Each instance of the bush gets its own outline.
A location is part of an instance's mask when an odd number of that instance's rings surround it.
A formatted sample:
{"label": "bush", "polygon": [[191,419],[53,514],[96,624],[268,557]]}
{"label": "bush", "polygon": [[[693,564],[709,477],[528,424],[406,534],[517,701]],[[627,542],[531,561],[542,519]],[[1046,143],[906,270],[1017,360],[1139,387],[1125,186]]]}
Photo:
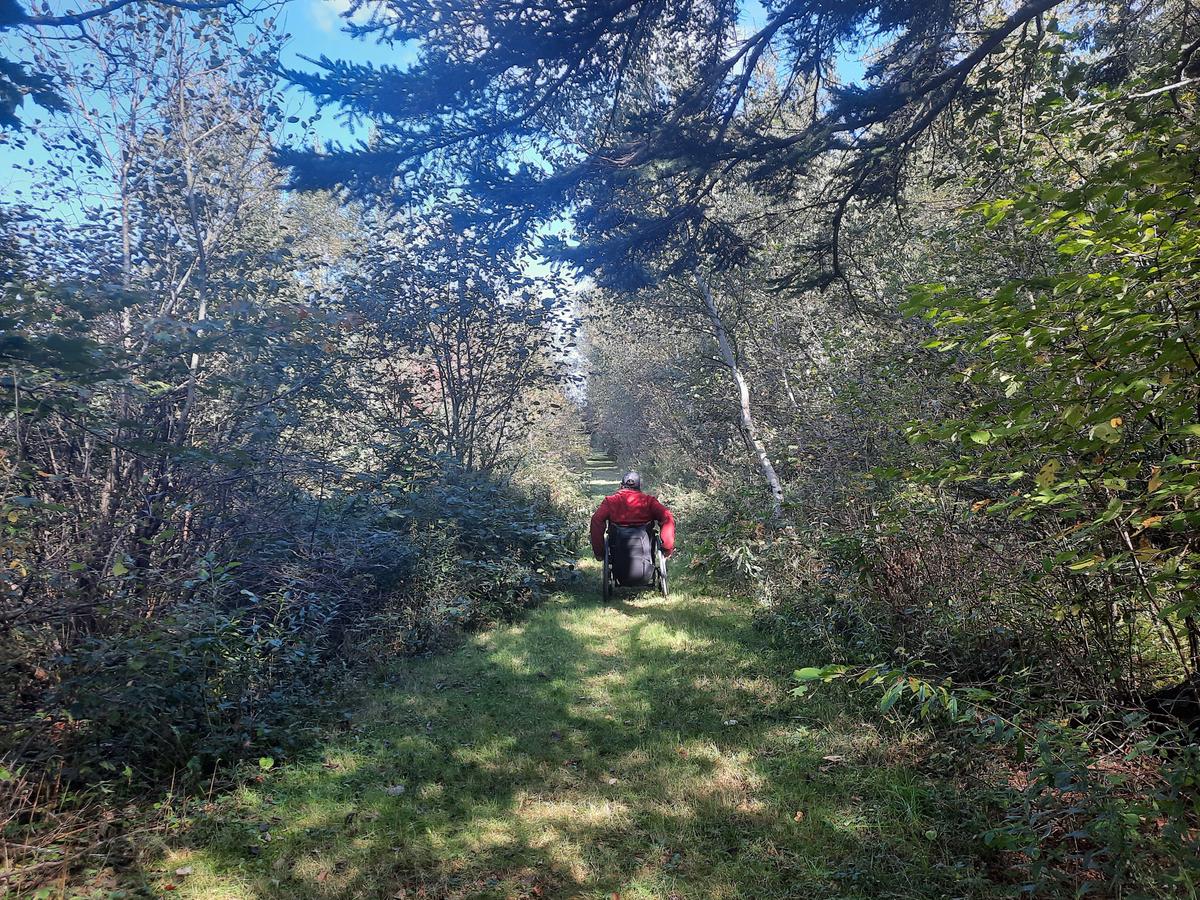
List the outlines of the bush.
{"label": "bush", "polygon": [[241,560],[211,550],[187,568],[116,566],[111,598],[66,639],[45,619],[17,623],[0,653],[5,681],[13,686],[2,710],[0,761],[9,838],[32,848],[47,844],[91,797],[105,804],[167,779],[184,790],[243,758],[273,760],[288,756],[328,724],[345,693],[347,669],[394,654],[430,651],[464,630],[511,619],[536,602],[569,558],[573,531],[554,511],[481,474],[453,473],[390,490],[291,503],[272,524],[272,533],[293,538],[263,542],[233,540],[223,549]]}
{"label": "bush", "polygon": [[549,506],[528,501],[513,490],[481,475],[462,474],[448,481],[430,483],[392,496],[384,509],[384,519],[414,550],[409,583],[402,593],[390,596],[364,623],[373,636],[396,653],[433,649],[455,631],[511,620],[542,597],[546,585],[568,564],[578,533]]}

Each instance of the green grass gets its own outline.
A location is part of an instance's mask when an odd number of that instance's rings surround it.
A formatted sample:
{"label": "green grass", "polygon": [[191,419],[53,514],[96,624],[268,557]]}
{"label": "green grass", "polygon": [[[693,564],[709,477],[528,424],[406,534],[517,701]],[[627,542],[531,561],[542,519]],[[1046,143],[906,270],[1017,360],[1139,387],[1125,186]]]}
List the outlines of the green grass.
{"label": "green grass", "polygon": [[579,579],[523,622],[471,637],[456,650],[432,659],[397,660],[384,667],[347,727],[306,758],[277,767],[214,802],[209,812],[166,849],[150,878],[158,887],[173,883],[172,896],[214,898],[570,897],[639,898],[982,897],[995,893],[965,859],[961,837],[942,825],[945,796],[909,762],[913,755],[884,739],[876,721],[832,694],[802,701],[790,696],[786,661],[773,657],[744,604],[685,577],[669,601],[648,593],[627,595],[610,608],[600,605],[596,566],[587,564]]}

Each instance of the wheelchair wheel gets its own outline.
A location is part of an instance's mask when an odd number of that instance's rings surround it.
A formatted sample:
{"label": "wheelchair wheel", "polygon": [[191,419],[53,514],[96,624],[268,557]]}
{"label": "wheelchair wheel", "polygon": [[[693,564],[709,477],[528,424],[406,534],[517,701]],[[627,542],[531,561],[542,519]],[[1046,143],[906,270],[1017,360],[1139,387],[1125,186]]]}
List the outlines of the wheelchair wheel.
{"label": "wheelchair wheel", "polygon": [[658,572],[658,586],[662,596],[666,599],[669,595],[669,584],[667,559],[660,542],[657,547],[656,559],[655,561]]}
{"label": "wheelchair wheel", "polygon": [[612,579],[608,541],[607,536],[605,540],[603,561],[602,564],[602,599],[605,606],[611,601],[613,592]]}

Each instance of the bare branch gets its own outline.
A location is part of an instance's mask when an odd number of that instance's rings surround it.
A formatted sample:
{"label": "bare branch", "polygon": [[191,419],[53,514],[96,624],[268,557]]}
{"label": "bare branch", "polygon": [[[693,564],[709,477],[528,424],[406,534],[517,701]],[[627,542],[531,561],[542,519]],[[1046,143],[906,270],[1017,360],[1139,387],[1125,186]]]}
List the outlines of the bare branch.
{"label": "bare branch", "polygon": [[[64,27],[78,25],[92,19],[104,16],[142,0],[112,0],[86,12],[71,13],[56,16],[52,15],[24,16],[0,28],[25,26]],[[208,3],[203,0],[157,0],[157,5],[190,11],[212,11],[235,5],[235,0],[212,0]]]}

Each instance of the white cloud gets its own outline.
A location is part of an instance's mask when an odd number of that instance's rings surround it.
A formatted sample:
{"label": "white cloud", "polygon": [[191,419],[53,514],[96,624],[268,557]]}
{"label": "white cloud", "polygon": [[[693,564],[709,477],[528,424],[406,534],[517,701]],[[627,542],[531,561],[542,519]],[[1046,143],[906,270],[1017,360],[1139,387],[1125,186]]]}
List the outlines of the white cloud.
{"label": "white cloud", "polygon": [[331,32],[339,25],[337,6],[341,5],[345,0],[310,0],[308,7],[309,14],[313,21],[322,31]]}
{"label": "white cloud", "polygon": [[[331,32],[341,29],[347,22],[346,14],[350,11],[352,4],[351,0],[310,0],[309,11],[311,18],[322,31]],[[356,24],[367,24],[375,13],[383,10],[384,4],[375,2],[368,2],[361,5],[349,20]]]}

